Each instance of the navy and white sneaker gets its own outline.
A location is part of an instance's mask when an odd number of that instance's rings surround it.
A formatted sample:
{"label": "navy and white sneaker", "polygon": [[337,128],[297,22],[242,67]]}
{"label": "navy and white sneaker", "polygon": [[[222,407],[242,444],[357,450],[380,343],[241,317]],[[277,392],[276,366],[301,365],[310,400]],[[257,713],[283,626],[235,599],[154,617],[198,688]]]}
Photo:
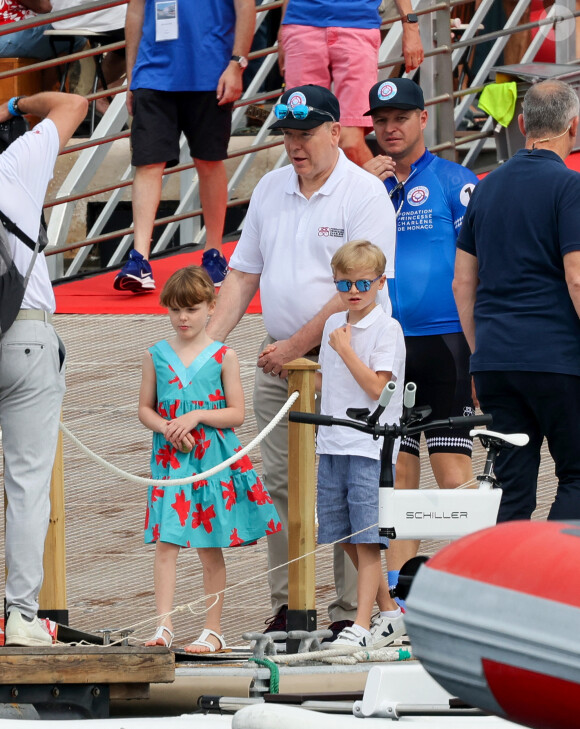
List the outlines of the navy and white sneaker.
{"label": "navy and white sneaker", "polygon": [[379,614],[373,617],[371,625],[371,649],[376,650],[387,646],[391,644],[397,639],[405,635],[406,631],[403,614],[402,612],[399,616],[393,617],[383,617]]}
{"label": "navy and white sneaker", "polygon": [[129,254],[129,258],[114,280],[114,289],[122,291],[129,291],[133,293],[141,293],[155,290],[155,283],[152,274],[151,264],[137,251],[133,249]]}
{"label": "navy and white sneaker", "polygon": [[355,649],[370,648],[372,638],[368,631],[362,634],[352,626],[347,626],[341,631],[336,639],[332,643],[325,642],[322,647],[326,649],[342,648],[346,648],[350,647]]}
{"label": "navy and white sneaker", "polygon": [[216,288],[222,285],[228,271],[228,265],[226,260],[223,255],[221,255],[217,249],[214,248],[204,251],[202,258],[202,267],[206,270],[213,282]]}

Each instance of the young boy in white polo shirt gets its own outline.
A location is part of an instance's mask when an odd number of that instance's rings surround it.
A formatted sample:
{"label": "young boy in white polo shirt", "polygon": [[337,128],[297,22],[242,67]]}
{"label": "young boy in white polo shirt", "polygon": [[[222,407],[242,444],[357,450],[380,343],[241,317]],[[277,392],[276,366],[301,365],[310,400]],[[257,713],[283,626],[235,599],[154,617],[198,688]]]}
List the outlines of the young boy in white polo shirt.
{"label": "young boy in white polo shirt", "polygon": [[[405,633],[402,611],[390,596],[381,565],[381,552],[389,543],[378,534],[378,493],[381,441],[375,441],[369,435],[345,428],[319,426],[317,438],[319,460],[317,506],[319,526],[318,543],[331,543],[344,538],[342,545],[358,571],[358,609],[354,624],[344,629],[329,647],[356,646],[374,649],[386,646]],[[365,240],[354,240],[343,245],[334,255],[331,262],[336,287],[347,311],[334,314],[327,320],[322,337],[320,356],[321,372],[317,373],[317,389],[321,391],[321,413],[344,418],[348,407],[375,409],[384,387],[392,379],[400,384],[379,422],[398,422],[402,410],[405,352],[403,335],[399,323],[390,317],[376,301],[378,292],[385,286],[386,257],[380,248]],[[381,614],[370,621],[376,601]],[[392,456],[396,460],[397,448]]]}

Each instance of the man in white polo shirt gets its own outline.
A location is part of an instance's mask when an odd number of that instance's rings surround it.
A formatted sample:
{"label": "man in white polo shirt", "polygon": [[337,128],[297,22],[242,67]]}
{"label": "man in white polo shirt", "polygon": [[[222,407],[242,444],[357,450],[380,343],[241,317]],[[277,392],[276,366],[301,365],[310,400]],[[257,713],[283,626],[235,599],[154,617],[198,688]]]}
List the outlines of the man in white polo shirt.
{"label": "man in white polo shirt", "polygon": [[[64,392],[64,349],[51,323],[55,302],[44,254],[36,257],[18,314],[11,325],[3,321],[4,333],[0,339],[0,425],[2,429],[4,462],[4,484],[7,500],[5,543],[7,575],[5,592],[8,617],[6,628],[6,645],[19,646],[51,645],[52,640],[37,618],[38,596],[43,578],[43,553],[50,512],[50,481],[57,440],[61,405]],[[28,97],[13,98],[0,105],[0,123],[28,113],[44,119],[32,130],[17,138],[0,156],[0,211],[33,242],[38,238],[43,202],[57,157],[86,114],[88,105],[83,97],[73,94],[47,92]],[[7,232],[3,235],[18,271],[25,276],[34,254],[18,233]]]}
{"label": "man in white polo shirt", "polygon": [[[286,91],[275,109],[278,120],[271,127],[283,129],[285,146],[291,165],[270,172],[263,177],[254,190],[240,240],[230,262],[230,271],[225,280],[208,331],[212,337],[223,341],[242,317],[252,297],[260,286],[264,322],[268,335],[261,346],[255,383],[254,407],[259,429],[265,427],[288,398],[284,365],[299,356],[317,358],[324,324],[327,317],[343,308],[334,286],[330,265],[331,256],[345,242],[359,237],[369,240],[384,250],[387,260],[386,277],[394,277],[395,216],[386,191],[380,181],[348,160],[338,146],[340,135],[340,110],[338,100],[328,89],[313,85],[305,85]],[[282,531],[268,538],[270,570],[288,561],[287,508],[287,421],[283,421],[262,441],[263,475],[282,521]],[[335,575],[337,598],[328,608],[333,631],[336,635],[353,620],[356,612],[356,575],[351,566],[346,564],[342,550],[335,549]],[[269,573],[272,605],[275,614],[268,629],[285,630],[288,595],[287,569],[281,568]],[[381,304],[390,314],[390,305],[385,287]],[[272,343],[276,346],[265,354],[264,349]]]}

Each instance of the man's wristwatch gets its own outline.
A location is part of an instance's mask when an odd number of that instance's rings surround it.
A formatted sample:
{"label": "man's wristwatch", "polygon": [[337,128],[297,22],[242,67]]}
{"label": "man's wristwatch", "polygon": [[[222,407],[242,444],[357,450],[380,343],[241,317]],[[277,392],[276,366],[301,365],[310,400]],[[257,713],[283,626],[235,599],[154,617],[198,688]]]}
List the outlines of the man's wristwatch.
{"label": "man's wristwatch", "polygon": [[244,56],[232,55],[230,60],[237,62],[241,70],[244,70],[248,65],[248,59]]}
{"label": "man's wristwatch", "polygon": [[402,18],[402,23],[411,23],[413,24],[418,23],[418,17],[416,14],[411,13]]}
{"label": "man's wristwatch", "polygon": [[26,98],[23,96],[19,96],[17,97],[13,97],[8,101],[7,105],[9,113],[13,116],[22,116],[25,114],[19,108],[18,104],[22,98]]}

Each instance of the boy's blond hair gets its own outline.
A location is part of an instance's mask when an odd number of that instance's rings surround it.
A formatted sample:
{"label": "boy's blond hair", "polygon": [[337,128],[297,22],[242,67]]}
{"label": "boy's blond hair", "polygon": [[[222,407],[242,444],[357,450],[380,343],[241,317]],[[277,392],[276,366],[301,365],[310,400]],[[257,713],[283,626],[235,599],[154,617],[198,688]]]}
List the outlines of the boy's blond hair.
{"label": "boy's blond hair", "polygon": [[332,258],[331,263],[333,273],[335,276],[337,271],[347,274],[356,269],[366,269],[373,270],[376,275],[382,275],[386,267],[386,257],[381,249],[367,240],[360,239],[350,241],[341,246],[335,253]]}
{"label": "boy's blond hair", "polygon": [[160,304],[167,308],[187,308],[203,302],[210,304],[215,301],[215,287],[207,272],[200,266],[191,265],[180,269],[171,275],[164,286],[160,296]]}

